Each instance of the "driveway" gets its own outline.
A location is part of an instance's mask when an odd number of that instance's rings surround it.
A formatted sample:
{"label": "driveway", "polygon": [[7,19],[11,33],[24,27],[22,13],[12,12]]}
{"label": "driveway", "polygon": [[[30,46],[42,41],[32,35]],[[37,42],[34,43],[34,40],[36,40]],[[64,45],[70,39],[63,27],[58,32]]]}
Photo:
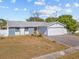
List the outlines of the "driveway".
{"label": "driveway", "polygon": [[72,35],[63,35],[59,36],[52,36],[48,37],[52,42],[54,40],[65,45],[69,46],[70,47],[79,46],[79,37],[76,37]]}

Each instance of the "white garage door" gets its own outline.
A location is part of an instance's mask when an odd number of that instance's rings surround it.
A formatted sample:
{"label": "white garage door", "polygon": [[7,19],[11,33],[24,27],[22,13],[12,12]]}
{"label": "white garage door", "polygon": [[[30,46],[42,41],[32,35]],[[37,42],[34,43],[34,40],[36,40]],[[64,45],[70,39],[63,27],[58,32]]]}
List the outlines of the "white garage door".
{"label": "white garage door", "polygon": [[49,28],[48,29],[48,36],[60,35],[62,35],[67,34],[67,30],[64,28],[55,28],[51,27]]}

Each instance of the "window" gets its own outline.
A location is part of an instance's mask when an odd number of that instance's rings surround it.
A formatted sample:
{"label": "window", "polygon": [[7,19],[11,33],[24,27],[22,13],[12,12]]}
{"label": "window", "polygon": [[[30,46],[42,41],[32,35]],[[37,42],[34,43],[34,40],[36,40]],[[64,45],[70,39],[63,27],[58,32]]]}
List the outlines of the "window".
{"label": "window", "polygon": [[19,26],[18,28],[17,26],[15,29],[15,32],[19,32],[20,30]]}
{"label": "window", "polygon": [[25,31],[28,31],[28,28],[26,26]]}

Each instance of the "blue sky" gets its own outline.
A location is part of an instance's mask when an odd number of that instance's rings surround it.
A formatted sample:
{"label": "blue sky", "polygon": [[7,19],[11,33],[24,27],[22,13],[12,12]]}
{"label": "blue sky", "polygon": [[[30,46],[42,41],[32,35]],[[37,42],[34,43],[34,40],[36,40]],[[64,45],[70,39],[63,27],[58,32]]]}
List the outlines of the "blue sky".
{"label": "blue sky", "polygon": [[56,13],[57,10],[57,16],[65,14],[69,14],[74,16],[72,17],[76,19],[79,21],[79,0],[0,0],[0,18],[3,18],[7,20],[17,20],[18,22],[18,20],[22,21],[28,18],[33,15],[33,13],[37,11],[39,14],[40,12],[40,17],[44,17],[43,18],[51,16],[49,17],[55,17]]}

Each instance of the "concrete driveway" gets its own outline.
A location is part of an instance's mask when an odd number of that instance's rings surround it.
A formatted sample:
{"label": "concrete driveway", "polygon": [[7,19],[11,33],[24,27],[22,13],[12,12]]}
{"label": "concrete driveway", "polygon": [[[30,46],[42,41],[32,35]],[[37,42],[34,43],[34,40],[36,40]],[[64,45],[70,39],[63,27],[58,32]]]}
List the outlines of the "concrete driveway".
{"label": "concrete driveway", "polygon": [[54,40],[65,45],[69,46],[70,47],[79,46],[79,37],[78,37],[71,35],[63,35],[59,36],[52,36],[48,37],[52,42]]}

